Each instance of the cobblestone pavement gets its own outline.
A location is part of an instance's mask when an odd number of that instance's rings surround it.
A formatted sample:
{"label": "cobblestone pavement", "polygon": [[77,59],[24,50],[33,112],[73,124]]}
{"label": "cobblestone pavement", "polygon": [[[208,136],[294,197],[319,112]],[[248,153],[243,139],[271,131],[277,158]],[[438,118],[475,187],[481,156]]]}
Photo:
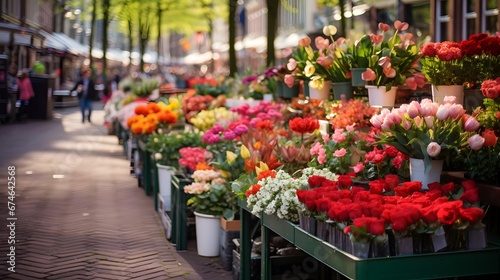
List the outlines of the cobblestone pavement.
{"label": "cobblestone pavement", "polygon": [[[232,279],[231,272],[223,270],[218,258],[200,258],[192,248],[185,253],[178,253],[164,237],[159,217],[153,208],[153,198],[145,195],[143,190],[137,187],[137,180],[129,174],[129,164],[115,136],[108,135],[105,127],[101,125],[105,113],[101,110],[94,110],[93,117],[95,124],[81,123],[80,113],[75,107],[55,110],[53,120],[28,120],[23,123],[6,124],[0,125],[0,231],[0,279],[90,279],[94,280],[101,279]],[[16,194],[15,201],[15,231],[11,231],[5,226],[12,221],[7,221],[7,178],[8,166],[15,166]],[[15,253],[15,273],[8,272],[8,254]],[[11,252],[8,236],[15,232],[15,250]],[[101,103],[96,103],[94,107],[100,107]]]}

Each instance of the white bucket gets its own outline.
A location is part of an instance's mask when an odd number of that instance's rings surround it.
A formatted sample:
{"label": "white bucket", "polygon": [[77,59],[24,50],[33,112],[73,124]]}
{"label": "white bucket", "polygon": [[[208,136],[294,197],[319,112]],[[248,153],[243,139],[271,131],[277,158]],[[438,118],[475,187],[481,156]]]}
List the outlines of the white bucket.
{"label": "white bucket", "polygon": [[435,182],[440,182],[441,175],[444,161],[442,160],[431,160],[431,166],[429,172],[425,175],[425,165],[423,159],[410,158],[410,177],[411,181],[418,181],[422,182],[422,190],[428,190],[428,184]]}
{"label": "white bucket", "polygon": [[200,256],[210,257],[214,257],[219,255],[220,247],[220,241],[219,239],[221,227],[220,224],[220,217],[216,216],[198,213],[194,211],[195,217],[196,227],[196,231],[197,251]]}
{"label": "white bucket", "polygon": [[164,198],[165,202],[165,211],[170,211],[171,209],[171,176],[174,174],[175,170],[173,167],[159,164],[157,163],[158,174],[159,190],[159,194]]}

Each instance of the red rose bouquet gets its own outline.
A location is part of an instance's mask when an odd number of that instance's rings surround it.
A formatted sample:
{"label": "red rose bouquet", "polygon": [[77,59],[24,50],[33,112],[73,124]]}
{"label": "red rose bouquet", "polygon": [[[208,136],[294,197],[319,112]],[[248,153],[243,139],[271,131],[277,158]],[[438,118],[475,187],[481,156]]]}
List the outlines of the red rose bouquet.
{"label": "red rose bouquet", "polygon": [[439,42],[435,43],[431,42],[424,44],[421,48],[422,57],[419,59],[422,66],[422,72],[431,83],[435,85],[463,85],[467,80],[465,77],[467,72],[471,71],[463,66],[463,54],[459,44],[455,42],[446,41],[444,42]]}
{"label": "red rose bouquet", "polygon": [[463,63],[464,67],[467,71],[464,73],[467,80],[466,86],[470,88],[479,88],[485,80],[493,79],[500,76],[500,37],[496,36],[490,36],[484,33],[479,34],[472,34],[467,40],[463,40],[460,42],[460,46],[463,56]]}

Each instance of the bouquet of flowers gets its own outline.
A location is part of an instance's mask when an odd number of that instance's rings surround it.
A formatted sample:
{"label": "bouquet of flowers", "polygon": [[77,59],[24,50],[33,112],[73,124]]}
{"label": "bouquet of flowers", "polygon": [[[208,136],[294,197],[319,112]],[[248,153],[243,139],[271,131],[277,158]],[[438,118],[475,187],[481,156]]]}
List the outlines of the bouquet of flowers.
{"label": "bouquet of flowers", "polygon": [[342,129],[335,129],[334,135],[323,134],[321,140],[314,143],[309,151],[312,157],[309,166],[316,167],[325,167],[336,174],[345,174],[351,172],[359,173],[364,167],[362,162],[365,154],[368,149],[366,140],[367,134],[363,132],[355,130],[353,126],[348,126],[346,130]]}
{"label": "bouquet of flowers", "polygon": [[490,36],[484,33],[471,35],[467,40],[462,40],[459,45],[463,56],[463,68],[467,70],[462,72],[466,79],[466,86],[469,88],[480,88],[483,81],[496,78],[500,76],[500,37],[496,36]]}
{"label": "bouquet of flowers", "polygon": [[485,80],[481,86],[481,91],[486,98],[483,101],[484,108],[478,107],[473,113],[481,125],[481,136],[484,140],[482,148],[478,149],[466,149],[462,154],[466,168],[465,172],[466,176],[479,182],[492,184],[496,185],[500,184],[500,142],[497,140],[500,135],[500,77],[495,80]]}
{"label": "bouquet of flowers", "polygon": [[407,32],[402,34],[398,34],[408,29],[408,23],[397,20],[394,23],[395,31],[391,38],[385,35],[390,29],[389,25],[380,22],[378,26],[382,34],[370,36],[372,42],[374,47],[373,54],[370,58],[368,68],[362,75],[362,79],[366,81],[369,85],[384,86],[389,90],[393,86],[405,85],[412,89],[416,89],[418,87],[422,87],[425,83],[425,78],[420,72],[418,66],[418,61],[420,57],[418,49],[413,40],[413,34]]}
{"label": "bouquet of flowers", "polygon": [[346,102],[341,102],[333,103],[331,107],[327,107],[327,117],[332,125],[334,129],[345,128],[354,124],[358,128],[370,126],[369,120],[374,114],[378,112],[378,109],[370,106],[365,102],[361,100],[357,99],[351,99]]}
{"label": "bouquet of flowers", "polygon": [[168,133],[153,133],[148,139],[146,146],[146,150],[153,154],[157,163],[169,166],[178,167],[179,163],[180,155],[179,151],[184,147],[203,147],[201,134],[197,132],[185,131],[172,131]]}
{"label": "bouquet of flowers", "polygon": [[233,214],[231,210],[235,207],[236,200],[231,197],[231,192],[226,182],[222,177],[220,173],[214,170],[195,170],[191,177],[195,180],[192,184],[184,187],[185,193],[194,195],[187,201],[187,204],[192,206],[196,212],[209,215],[222,216],[227,212],[231,212],[230,217]]}
{"label": "bouquet of flowers", "polygon": [[257,215],[263,212],[269,215],[276,215],[281,219],[286,219],[292,221],[298,221],[298,212],[304,207],[299,201],[295,191],[308,187],[308,178],[313,175],[318,174],[334,179],[336,179],[335,175],[325,170],[311,168],[307,168],[302,171],[301,177],[294,178],[283,170],[275,171],[274,170],[260,171],[257,175],[258,182],[249,189],[247,197],[248,206],[252,208],[252,214]]}
{"label": "bouquet of flowers", "polygon": [[453,104],[454,98],[445,97],[445,104],[434,103],[429,99],[425,99],[421,102],[413,101],[409,104],[404,104],[399,108],[393,108],[391,112],[387,109],[382,109],[381,113],[372,117],[371,122],[375,128],[379,128],[383,131],[378,136],[377,144],[388,144],[394,147],[399,151],[411,158],[423,159],[425,164],[426,172],[430,169],[430,163],[431,159],[448,159],[452,153],[458,153],[458,150],[467,146],[475,150],[481,148],[485,139],[476,133],[480,125],[478,121],[472,116],[466,114],[461,104]]}
{"label": "bouquet of flowers", "polygon": [[191,172],[198,169],[197,166],[204,165],[202,164],[208,165],[208,163],[213,157],[212,153],[204,148],[200,147],[184,147],[179,150],[180,158],[178,162],[180,166],[187,168],[188,171]]}
{"label": "bouquet of flowers", "polygon": [[465,73],[471,71],[464,66],[463,54],[459,44],[459,43],[447,41],[437,43],[429,42],[421,47],[422,56],[420,60],[422,67],[422,72],[431,83],[435,85],[462,85],[467,81]]}
{"label": "bouquet of flowers", "polygon": [[319,36],[315,38],[315,45],[318,51],[314,51],[311,46],[311,39],[307,37],[300,40],[298,49],[294,56],[289,61],[287,65],[288,70],[294,72],[285,77],[285,81],[289,87],[294,81],[293,77],[301,79],[308,78],[310,87],[321,89],[325,80],[327,81],[340,82],[350,81],[350,73],[351,63],[349,57],[346,53],[348,47],[344,38],[340,38],[334,41],[333,36],[337,31],[335,26],[326,26],[323,30],[324,35],[329,37],[330,40]]}

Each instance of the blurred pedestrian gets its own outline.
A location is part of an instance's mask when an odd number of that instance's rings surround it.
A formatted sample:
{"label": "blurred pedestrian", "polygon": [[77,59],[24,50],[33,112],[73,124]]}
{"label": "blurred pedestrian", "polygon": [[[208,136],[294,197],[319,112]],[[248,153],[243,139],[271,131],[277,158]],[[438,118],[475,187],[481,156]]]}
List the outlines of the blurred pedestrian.
{"label": "blurred pedestrian", "polygon": [[34,97],[36,95],[35,94],[30,81],[29,74],[28,70],[23,70],[17,81],[18,85],[19,93],[19,99],[20,103],[19,110],[17,115],[17,119],[20,121],[26,118],[27,116],[27,107],[29,104],[30,99]]}
{"label": "blurred pedestrian", "polygon": [[[81,78],[73,87],[70,92],[76,90],[79,101],[82,117],[82,123],[86,121],[91,122],[92,105],[92,101],[96,98],[96,94],[95,84],[91,77],[91,68],[84,68],[81,72]],[[86,111],[89,113],[86,116]]]}
{"label": "blurred pedestrian", "polygon": [[18,89],[17,76],[18,68],[16,64],[12,63],[11,65],[10,63],[9,69],[7,75],[7,86],[8,98],[9,100],[7,106],[7,113],[11,121],[15,120],[16,114],[16,103],[18,99]]}

